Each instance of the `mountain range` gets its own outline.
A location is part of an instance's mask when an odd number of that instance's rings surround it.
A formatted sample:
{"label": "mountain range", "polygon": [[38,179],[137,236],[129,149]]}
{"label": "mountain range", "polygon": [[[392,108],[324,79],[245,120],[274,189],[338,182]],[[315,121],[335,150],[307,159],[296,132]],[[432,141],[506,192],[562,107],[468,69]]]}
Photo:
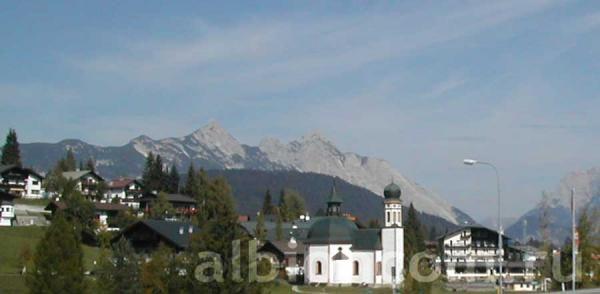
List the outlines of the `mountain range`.
{"label": "mountain range", "polygon": [[[563,177],[555,190],[546,193],[548,197],[544,206],[539,204],[519,218],[506,231],[507,235],[522,241],[526,241],[531,238],[539,240],[543,238],[540,229],[540,223],[544,209],[547,209],[548,213],[549,234],[552,240],[556,244],[562,244],[566,238],[571,238],[571,209],[570,198],[572,189],[575,201],[576,217],[578,218],[584,210],[592,217],[593,213],[597,213],[600,209],[600,168],[592,168],[587,170],[572,172]],[[599,224],[593,221],[595,225],[594,230],[598,230]]]}
{"label": "mountain range", "polygon": [[469,217],[437,195],[409,179],[383,159],[373,158],[339,150],[332,141],[317,133],[312,133],[288,143],[283,143],[276,139],[269,138],[262,140],[258,146],[250,146],[241,143],[216,122],[212,122],[184,137],[174,137],[156,140],[144,135],[136,137],[123,146],[110,147],[96,146],[73,138],[54,143],[33,143],[21,144],[21,150],[25,164],[39,171],[48,171],[69,149],[73,151],[77,159],[84,160],[93,158],[100,174],[108,179],[123,176],[138,177],[142,173],[145,157],[151,152],[161,155],[167,165],[175,164],[180,171],[185,171],[190,163],[208,170],[224,170],[243,169],[269,171],[287,171],[310,172],[337,177],[381,196],[384,188],[392,180],[402,188],[404,205],[413,204],[418,211],[443,218],[453,224],[458,224]]}

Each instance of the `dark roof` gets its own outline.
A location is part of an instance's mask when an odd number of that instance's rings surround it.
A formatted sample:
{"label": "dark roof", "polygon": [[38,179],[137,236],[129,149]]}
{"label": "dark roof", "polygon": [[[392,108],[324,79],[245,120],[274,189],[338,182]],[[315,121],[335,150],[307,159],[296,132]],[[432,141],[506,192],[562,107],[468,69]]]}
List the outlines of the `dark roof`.
{"label": "dark roof", "polygon": [[341,243],[351,244],[353,241],[354,235],[358,228],[355,223],[349,220],[345,217],[337,216],[327,216],[329,217],[324,217],[315,222],[311,227],[309,231],[305,242],[308,243],[320,244]]}
{"label": "dark roof", "polygon": [[45,178],[35,171],[33,169],[20,167],[16,165],[0,165],[0,174],[3,174],[7,172],[13,172],[21,174],[32,174],[41,179]]}
{"label": "dark roof", "polygon": [[82,170],[78,171],[72,171],[64,172],[62,173],[63,177],[69,180],[77,180],[86,175],[90,174],[95,177],[103,181],[105,180],[100,176],[100,175],[93,171],[89,170]]}
{"label": "dark roof", "polygon": [[353,239],[352,245],[351,249],[354,251],[357,250],[382,250],[381,237],[381,229],[360,229],[355,232]]}
{"label": "dark roof", "polygon": [[11,206],[15,204],[10,200],[0,200],[0,205],[11,205]]}
{"label": "dark roof", "polygon": [[343,203],[343,199],[338,195],[336,191],[336,188],[335,181],[332,186],[331,190],[327,203],[334,203],[341,204]]}
{"label": "dark roof", "polygon": [[[468,225],[470,226],[466,226],[460,227],[454,230],[444,234],[438,237],[437,239],[440,240],[453,235],[464,230],[470,229],[471,230],[482,230],[490,232],[497,235],[498,233],[497,231],[483,226],[475,225]],[[511,239],[504,234],[502,239],[507,239],[505,240]]]}
{"label": "dark roof", "polygon": [[[160,236],[166,241],[179,249],[186,249],[189,245],[190,238],[193,233],[198,232],[198,228],[194,225],[190,223],[177,221],[153,220],[149,219],[136,222],[123,230],[120,234],[113,238],[113,241],[119,240],[120,236],[138,228],[141,226],[145,226]],[[190,226],[192,230],[190,234]],[[180,234],[180,229],[183,232]]]}
{"label": "dark roof", "polygon": [[261,250],[265,248],[271,247],[275,249],[281,253],[279,254],[286,255],[292,255],[303,254],[304,252],[304,246],[303,242],[296,241],[296,243],[291,243],[287,240],[275,241],[277,240],[269,240],[262,246]]}
{"label": "dark roof", "polygon": [[[283,222],[281,226],[282,228],[282,238],[286,240],[293,236],[296,240],[301,241],[305,239],[311,226],[316,220],[321,219],[318,217],[316,218],[312,218],[308,221]],[[277,235],[276,228],[277,224],[273,221],[265,221],[265,228],[267,232],[266,237],[267,240],[276,240]],[[257,221],[250,221],[246,222],[241,222],[240,224],[246,231],[249,235],[254,236],[256,227]]]}
{"label": "dark roof", "polygon": [[346,255],[342,253],[341,248],[332,258],[332,260],[347,260],[349,259]]}
{"label": "dark roof", "polygon": [[[180,194],[167,194],[166,197],[169,202],[186,203],[194,204],[198,202],[197,201],[190,197],[186,195]],[[158,195],[153,193],[147,193],[138,201],[143,202],[150,202],[158,198]]]}

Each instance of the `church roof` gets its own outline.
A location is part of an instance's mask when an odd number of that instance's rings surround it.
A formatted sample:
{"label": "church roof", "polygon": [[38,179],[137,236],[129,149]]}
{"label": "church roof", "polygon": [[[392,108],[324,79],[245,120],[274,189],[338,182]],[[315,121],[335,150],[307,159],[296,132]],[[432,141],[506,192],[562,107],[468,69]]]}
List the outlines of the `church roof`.
{"label": "church roof", "polygon": [[306,243],[322,244],[339,243],[351,244],[354,238],[354,234],[358,229],[355,223],[345,217],[337,216],[330,216],[328,217],[324,217],[320,219],[313,224],[308,232]]}
{"label": "church roof", "polygon": [[357,231],[356,230],[353,240],[351,249],[354,251],[359,250],[382,250],[381,237],[381,229],[362,229]]}

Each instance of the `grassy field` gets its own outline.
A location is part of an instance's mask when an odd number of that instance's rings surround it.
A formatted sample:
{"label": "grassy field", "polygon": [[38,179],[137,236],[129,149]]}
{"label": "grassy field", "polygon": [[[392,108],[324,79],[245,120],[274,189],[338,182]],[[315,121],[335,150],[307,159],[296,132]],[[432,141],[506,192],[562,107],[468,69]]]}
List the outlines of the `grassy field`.
{"label": "grassy field", "polygon": [[18,198],[14,199],[14,202],[18,204],[24,204],[31,205],[42,206],[44,207],[48,205],[50,201],[49,199],[31,199]]}
{"label": "grassy field", "polygon": [[[18,273],[20,272],[19,257],[22,248],[29,246],[33,254],[38,241],[43,237],[45,227],[0,227],[0,242],[1,246],[0,253],[0,293],[24,293],[26,290],[23,277]],[[99,252],[98,248],[83,245],[84,257],[84,263],[87,270],[91,269],[93,265],[93,261],[98,258]]]}

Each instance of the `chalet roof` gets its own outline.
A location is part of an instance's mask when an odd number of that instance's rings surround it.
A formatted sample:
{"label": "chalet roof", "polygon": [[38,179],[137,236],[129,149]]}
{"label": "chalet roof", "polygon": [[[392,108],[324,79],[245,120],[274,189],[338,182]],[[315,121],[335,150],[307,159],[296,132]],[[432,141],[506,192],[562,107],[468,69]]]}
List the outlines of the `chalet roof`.
{"label": "chalet roof", "polygon": [[[113,242],[119,239],[123,235],[125,235],[142,227],[148,228],[160,236],[166,241],[178,249],[186,249],[189,245],[190,238],[193,233],[198,232],[198,227],[190,223],[177,221],[170,221],[148,219],[139,221],[125,228],[120,234],[113,238]],[[192,229],[190,234],[190,228]]]}
{"label": "chalet roof", "polygon": [[[465,230],[472,230],[470,231],[477,230],[481,230],[485,231],[490,232],[497,235],[498,233],[497,231],[483,226],[475,225],[468,225],[470,226],[466,226],[460,227],[443,235],[442,235],[437,238],[438,240],[442,240],[446,238],[454,235]],[[503,239],[507,240],[512,239],[503,234]]]}
{"label": "chalet roof", "polygon": [[[197,201],[190,197],[186,195],[180,194],[167,194],[166,197],[169,202],[182,203],[188,203],[193,204],[197,203]],[[159,196],[153,193],[148,193],[138,200],[141,202],[150,202],[156,199]]]}
{"label": "chalet roof", "polygon": [[127,178],[118,178],[120,179],[113,180],[108,183],[109,190],[110,189],[121,189],[125,188],[131,184],[135,182],[135,183],[140,184],[140,183],[137,179]]}
{"label": "chalet roof", "polygon": [[16,165],[0,165],[0,174],[4,174],[8,172],[13,172],[21,174],[25,174],[27,175],[31,174],[41,179],[45,178],[44,177],[32,169],[30,168],[26,168],[20,167]]}
{"label": "chalet roof", "polygon": [[279,241],[275,240],[267,240],[265,244],[261,247],[263,248],[267,247],[271,247],[275,249],[281,253],[283,255],[292,255],[303,254],[305,246],[304,246],[303,242],[290,243],[289,240],[283,240]]}
{"label": "chalet roof", "polygon": [[63,177],[69,180],[77,180],[89,174],[103,181],[105,180],[99,175],[95,172],[90,170],[80,170],[78,171],[70,171],[64,172],[62,173]]}

